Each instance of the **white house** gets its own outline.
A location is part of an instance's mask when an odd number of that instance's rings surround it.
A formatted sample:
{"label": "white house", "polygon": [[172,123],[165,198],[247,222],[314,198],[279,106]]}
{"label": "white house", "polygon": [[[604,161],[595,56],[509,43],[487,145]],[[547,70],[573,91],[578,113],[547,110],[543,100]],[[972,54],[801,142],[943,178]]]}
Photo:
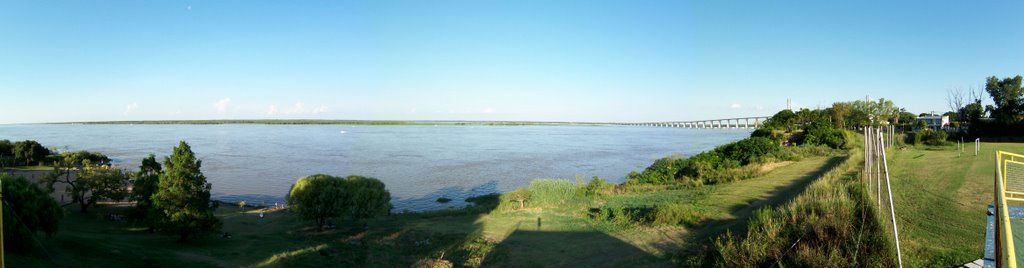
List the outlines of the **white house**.
{"label": "white house", "polygon": [[930,116],[921,116],[917,118],[917,121],[924,121],[929,128],[936,129],[941,129],[946,128],[950,126],[949,116],[928,115]]}

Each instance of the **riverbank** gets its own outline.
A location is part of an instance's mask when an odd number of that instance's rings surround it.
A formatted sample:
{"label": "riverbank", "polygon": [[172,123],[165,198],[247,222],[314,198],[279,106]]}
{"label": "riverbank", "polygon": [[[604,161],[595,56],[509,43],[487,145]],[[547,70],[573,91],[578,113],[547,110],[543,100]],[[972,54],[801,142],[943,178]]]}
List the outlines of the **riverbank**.
{"label": "riverbank", "polygon": [[[753,210],[763,206],[774,206],[785,202],[839,160],[833,157],[812,157],[773,169],[753,179],[696,188],[664,189],[588,198],[575,198],[559,206],[528,207],[522,210],[498,203],[501,199],[496,196],[479,200],[470,208],[399,214],[364,223],[342,223],[335,229],[317,233],[312,224],[284,211],[266,212],[264,218],[259,217],[259,210],[241,211],[237,205],[224,204],[215,212],[224,222],[223,230],[232,238],[209,237],[197,244],[178,244],[170,237],[147,233],[145,229],[126,222],[112,221],[105,215],[123,213],[124,207],[100,206],[88,213],[69,212],[55,237],[38,239],[45,250],[38,250],[31,256],[14,256],[9,258],[9,264],[20,267],[47,266],[57,263],[74,263],[84,266],[112,267],[149,265],[240,266],[320,267],[324,266],[407,267],[424,260],[441,259],[465,266],[543,266],[578,265],[598,267],[631,266],[672,267],[679,253],[691,251],[707,244],[707,239],[727,230],[741,230]],[[593,218],[587,210],[610,203],[651,202],[657,200],[696,204],[707,217],[702,223],[691,227],[673,226],[624,225]]]}
{"label": "riverbank", "polygon": [[[224,125],[100,125],[42,124],[38,125],[1,125],[0,130],[5,139],[33,139],[50,148],[71,151],[85,150],[104,153],[118,166],[135,169],[148,154],[153,153],[160,162],[180,140],[185,140],[192,144],[199,159],[203,160],[202,171],[213,185],[212,198],[233,202],[244,200],[251,204],[282,202],[285,193],[298,178],[319,173],[338,175],[355,174],[377,178],[386,184],[395,201],[396,212],[430,210],[466,206],[464,199],[473,196],[514,190],[536,178],[588,178],[598,176],[619,184],[629,172],[643,170],[656,159],[674,154],[693,155],[750,135],[750,130],[732,129],[687,129],[602,126],[454,126],[444,127],[420,126],[279,125],[228,124]],[[452,202],[441,204],[434,201],[442,197],[451,198]]]}

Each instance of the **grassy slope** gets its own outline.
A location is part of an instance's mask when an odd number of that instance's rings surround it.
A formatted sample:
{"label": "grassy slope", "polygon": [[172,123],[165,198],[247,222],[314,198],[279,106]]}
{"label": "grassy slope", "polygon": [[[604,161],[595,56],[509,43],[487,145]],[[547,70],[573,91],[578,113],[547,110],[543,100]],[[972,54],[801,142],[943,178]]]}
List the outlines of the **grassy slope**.
{"label": "grassy slope", "polygon": [[910,267],[959,265],[982,257],[983,253],[985,230],[985,208],[992,200],[994,153],[996,149],[1018,153],[1024,152],[1024,143],[982,143],[980,156],[974,156],[971,149],[962,156],[958,156],[955,146],[911,148],[904,150],[893,150],[889,156],[896,210],[905,263]]}
{"label": "grassy slope", "polygon": [[729,225],[720,225],[712,226],[714,230],[708,235],[717,235],[729,227],[734,232],[742,232],[746,225],[746,219],[750,217],[754,211],[766,205],[777,206],[781,204],[802,192],[807,185],[822,175],[834,166],[841,163],[842,157],[817,157],[802,160],[785,167],[774,170],[763,176],[763,179],[747,180],[719,186],[709,199],[717,201],[708,205],[714,209],[710,210],[717,214],[716,219],[729,221]]}
{"label": "grassy slope", "polygon": [[[217,213],[225,221],[224,230],[232,234],[232,239],[208,238],[201,243],[187,244],[173,243],[174,237],[150,234],[125,224],[105,220],[104,215],[115,208],[104,208],[87,214],[69,213],[59,233],[53,238],[43,239],[46,250],[36,250],[34,259],[16,255],[8,259],[11,266],[60,265],[98,267],[151,266],[279,266],[406,266],[424,257],[445,255],[445,259],[461,264],[483,263],[487,266],[511,267],[563,265],[598,266],[670,266],[669,253],[707,245],[709,238],[729,228],[742,228],[753,210],[760,206],[781,204],[799,192],[837,159],[820,157],[808,159],[778,168],[758,178],[697,190],[687,189],[625,195],[553,208],[533,208],[517,211],[482,213],[444,212],[396,216],[372,222],[366,230],[360,225],[319,233],[312,231],[309,224],[286,213],[273,213],[261,220],[252,213],[242,214],[234,207],[222,207]],[[683,227],[625,227],[590,219],[586,211],[602,202],[650,202],[654,200],[673,200],[703,204],[708,216],[706,223],[688,229]]]}

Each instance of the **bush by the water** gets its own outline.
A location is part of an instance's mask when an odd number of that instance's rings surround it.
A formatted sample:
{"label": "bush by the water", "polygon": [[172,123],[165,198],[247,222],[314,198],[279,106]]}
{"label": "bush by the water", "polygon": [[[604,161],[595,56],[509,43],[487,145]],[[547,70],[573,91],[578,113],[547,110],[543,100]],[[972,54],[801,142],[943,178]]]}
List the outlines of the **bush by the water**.
{"label": "bush by the water", "polygon": [[304,218],[311,220],[315,220],[320,228],[326,225],[328,220],[336,217],[345,216],[357,219],[363,219],[388,214],[391,208],[389,192],[385,189],[385,185],[377,179],[358,176],[351,176],[344,178],[320,174],[300,178],[291,188],[287,197],[288,203],[295,212]]}
{"label": "bush by the water", "polygon": [[657,160],[642,172],[631,172],[627,177],[627,183],[637,183],[660,184],[680,182],[692,186],[697,186],[749,178],[752,173],[738,168],[754,163],[759,163],[778,156],[782,151],[782,147],[771,139],[763,137],[753,137],[720,146],[713,150],[697,154],[689,158],[685,158],[675,155]]}
{"label": "bush by the water", "polygon": [[607,183],[606,183],[605,179],[601,178],[595,175],[586,185],[581,185],[577,190],[577,196],[590,197],[598,196],[602,195],[606,188],[612,185]]}
{"label": "bush by the water", "polygon": [[774,154],[779,152],[781,148],[778,144],[774,143],[771,139],[762,137],[752,137],[746,139],[720,146],[714,150],[718,152],[725,158],[731,160],[738,161],[740,165],[746,165],[757,161],[761,159],[765,156]]}

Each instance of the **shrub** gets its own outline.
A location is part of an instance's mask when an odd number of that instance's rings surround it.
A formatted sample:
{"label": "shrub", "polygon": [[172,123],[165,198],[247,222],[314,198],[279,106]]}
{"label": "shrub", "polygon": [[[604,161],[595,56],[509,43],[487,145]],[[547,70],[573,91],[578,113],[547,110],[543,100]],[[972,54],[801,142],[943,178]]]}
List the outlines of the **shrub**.
{"label": "shrub", "polygon": [[648,167],[641,173],[631,172],[627,177],[627,181],[631,183],[640,183],[661,184],[674,182],[680,169],[684,168],[688,165],[688,161],[681,156],[677,155],[674,155],[656,160],[653,164]]}
{"label": "shrub", "polygon": [[584,190],[584,196],[599,196],[607,185],[604,179],[594,176],[590,182],[585,185]]}
{"label": "shrub", "polygon": [[948,138],[948,134],[944,131],[939,131],[928,129],[922,129],[912,134],[912,140],[914,145],[919,145],[923,144],[928,145],[942,145],[946,144],[946,139]]}
{"label": "shrub", "polygon": [[[726,181],[732,181],[751,177],[755,174],[750,170],[730,171],[752,163],[769,161],[782,155],[782,147],[773,140],[763,137],[753,137],[720,146],[713,150],[697,154],[687,159],[682,158],[676,155],[660,159],[647,168],[642,173],[632,172],[627,176],[627,184],[663,184],[680,182],[685,185],[698,186]],[[741,175],[736,177],[727,177],[725,176]]]}
{"label": "shrub", "polygon": [[782,130],[776,130],[765,128],[759,128],[751,133],[750,137],[762,137],[771,139],[775,143],[780,145],[784,143],[786,139],[785,132]]}
{"label": "shrub", "polygon": [[649,222],[648,217],[647,217],[650,213],[651,208],[647,207],[629,207],[616,204],[609,204],[599,208],[590,210],[594,218],[622,225],[628,225]]}
{"label": "shrub", "polygon": [[763,137],[752,137],[721,146],[715,149],[715,151],[721,153],[722,156],[728,159],[737,161],[741,165],[746,165],[750,163],[758,161],[763,157],[767,155],[776,153],[782,148],[770,139]]}
{"label": "shrub", "polygon": [[816,122],[807,126],[805,130],[806,134],[805,134],[803,143],[813,145],[825,145],[834,148],[841,148],[846,142],[846,140],[842,130],[836,129],[830,124],[823,122]]}
{"label": "shrub", "polygon": [[527,189],[520,187],[515,190],[516,191],[509,193],[508,197],[511,201],[515,201],[519,203],[519,209],[521,209],[525,208],[525,201],[529,200],[531,198],[531,194]]}

